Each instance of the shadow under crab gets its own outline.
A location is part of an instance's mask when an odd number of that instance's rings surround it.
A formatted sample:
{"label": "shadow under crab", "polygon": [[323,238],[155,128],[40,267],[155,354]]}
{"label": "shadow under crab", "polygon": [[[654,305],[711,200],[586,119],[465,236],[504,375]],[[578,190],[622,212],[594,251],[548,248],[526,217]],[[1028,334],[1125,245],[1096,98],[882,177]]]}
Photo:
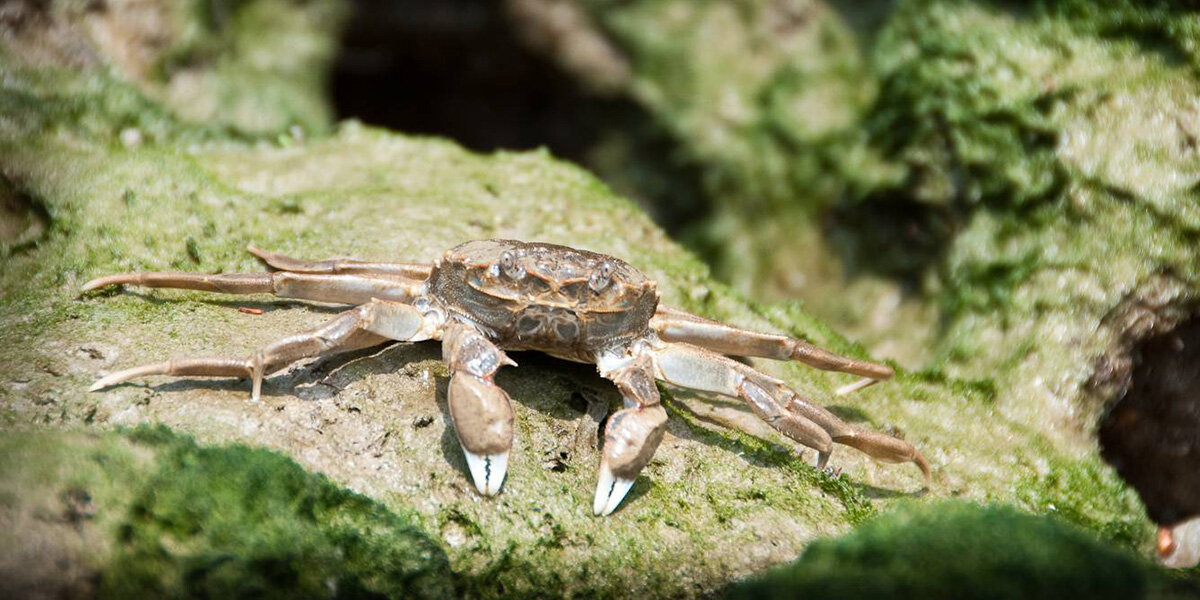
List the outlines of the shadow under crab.
{"label": "shadow under crab", "polygon": [[433,264],[368,262],[350,259],[304,261],[252,248],[252,252],[277,272],[208,275],[185,273],[130,273],[98,278],[84,285],[84,291],[121,283],[239,294],[270,293],[280,297],[356,305],[316,329],[277,340],[247,358],[188,358],[140,366],[108,375],[91,386],[93,391],[133,378],[150,375],[243,376],[252,379],[252,399],[259,399],[263,377],[298,360],[381,345],[393,341],[439,340],[452,375],[447,393],[450,415],[477,491],[488,496],[498,494],[507,471],[514,415],[508,395],[493,381],[501,366],[515,364],[504,350],[533,350],[576,362],[595,364],[601,375],[617,385],[625,406],[608,418],[593,511],[604,516],[616,509],[661,442],[667,418],[654,380],[743,400],[755,415],[786,436],[819,452],[818,467],[825,467],[835,442],[855,448],[881,461],[916,463],[928,480],[929,464],[910,443],[847,423],[826,409],[807,401],[783,382],[727,357],[731,355],[802,361],[818,368],[855,374],[864,378],[841,389],[846,394],[894,375],[890,367],[836,355],[798,339],[740,329],[660,305],[656,285],[642,273],[617,258],[558,245],[504,240],[479,240],[458,245]]}

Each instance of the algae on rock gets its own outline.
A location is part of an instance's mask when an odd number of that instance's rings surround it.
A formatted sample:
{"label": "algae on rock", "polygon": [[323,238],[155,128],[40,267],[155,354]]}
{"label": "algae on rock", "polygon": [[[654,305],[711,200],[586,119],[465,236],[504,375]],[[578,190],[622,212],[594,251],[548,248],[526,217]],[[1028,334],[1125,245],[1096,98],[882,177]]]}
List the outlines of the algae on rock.
{"label": "algae on rock", "polygon": [[[751,15],[784,13],[805,3],[703,3],[687,9],[670,2],[587,3],[632,66],[630,90],[675,136],[683,155],[717,173],[736,174],[707,189],[718,208],[710,232],[727,261],[717,260],[717,276],[748,292],[803,297],[807,307],[882,354],[934,377],[956,376],[995,391],[995,410],[1058,441],[1072,455],[1094,455],[1093,425],[1115,387],[1099,366],[1123,362],[1134,323],[1113,317],[1161,296],[1173,296],[1162,311],[1195,311],[1198,280],[1196,184],[1200,177],[1196,138],[1200,131],[1200,53],[1195,42],[1200,22],[1191,2],[1060,2],[1009,3],[919,0],[894,3],[884,18],[867,24],[863,42],[816,45],[806,54],[762,50],[798,31],[816,32],[839,19],[823,7],[800,11],[802,27],[763,30],[760,43],[738,45]],[[704,101],[709,90],[721,90],[734,106],[760,107],[773,98],[808,123],[833,124],[827,134],[807,142],[755,147],[762,118],[726,119],[725,104]],[[857,66],[828,72],[861,78],[855,85],[809,78],[781,93],[741,73],[785,72],[796,63]],[[805,99],[835,89],[843,119]],[[687,49],[694,39],[716,44],[719,66]],[[739,149],[751,147],[757,170],[746,170]],[[821,169],[774,169],[774,165],[821,165]],[[694,15],[722,14],[719,24]],[[768,114],[747,108],[738,115]]]}
{"label": "algae on rock", "polygon": [[1200,592],[1195,582],[1174,579],[1123,549],[1110,548],[1089,534],[1073,529],[1051,516],[1032,517],[1008,507],[978,506],[949,500],[921,506],[907,505],[867,523],[852,533],[835,540],[816,542],[794,563],[733,587],[727,598],[784,599],[803,597],[869,598],[927,598],[1052,599],[1081,596],[1092,598],[1188,598]]}
{"label": "algae on rock", "polygon": [[273,452],[239,446],[204,448],[163,428],[142,427],[122,433],[10,432],[0,443],[0,491],[7,500],[3,512],[13,522],[3,530],[8,551],[0,554],[0,590],[14,597],[82,597],[121,598],[183,595],[222,598],[347,598],[373,594],[389,597],[455,598],[456,585],[445,552],[416,523],[412,515],[391,513],[378,503],[341,488]]}
{"label": "algae on rock", "polygon": [[[346,122],[328,136],[251,136],[191,123],[109,70],[37,64],[0,49],[0,170],[7,187],[47,219],[41,236],[6,251],[0,294],[0,421],[6,429],[99,430],[158,423],[196,438],[205,457],[208,445],[236,443],[271,449],[388,508],[384,521],[404,515],[442,547],[464,594],[486,597],[558,590],[564,595],[699,596],[794,556],[814,538],[839,532],[921,488],[915,470],[876,464],[846,449],[834,455],[841,475],[817,472],[798,457],[795,449],[759,424],[753,437],[711,424],[745,422],[748,413],[735,404],[667,391],[671,422],[662,446],[618,513],[600,521],[589,511],[597,458],[589,402],[616,402],[614,391],[589,368],[528,354],[515,357],[522,367],[503,370],[498,380],[516,401],[516,444],[503,494],[486,501],[474,493],[446,414],[444,368],[436,344],[400,345],[305,363],[267,380],[263,402],[249,403],[243,382],[165,379],[89,394],[84,391],[101,372],[174,356],[243,355],[271,340],[315,326],[330,316],[327,307],[263,298],[231,298],[192,292],[131,290],[78,298],[79,285],[95,275],[134,270],[247,271],[262,269],[243,250],[248,243],[302,257],[349,255],[382,260],[429,260],[467,238],[504,237],[551,241],[613,254],[648,272],[670,304],[743,326],[784,331],[853,356],[865,353],[795,305],[759,306],[709,277],[707,268],[671,242],[632,204],[615,196],[595,178],[542,152],[476,155],[444,140],[412,138]],[[931,495],[1009,502],[1037,512],[1055,511],[1128,546],[1148,537],[1149,524],[1135,512],[1136,500],[1096,459],[1063,449],[1059,436],[1001,411],[1009,392],[984,382],[959,381],[938,372],[901,373],[895,382],[870,388],[849,404],[831,393],[846,378],[793,364],[755,363],[851,421],[904,435],[926,453],[936,469]],[[154,539],[155,523],[136,523],[129,539]],[[255,454],[287,474],[292,467]],[[139,144],[124,143],[130,129],[138,131]],[[261,307],[261,316],[239,312],[238,307]],[[134,503],[133,488],[117,503]]]}
{"label": "algae on rock", "polygon": [[326,132],[333,116],[324,95],[325,75],[332,60],[338,27],[346,8],[340,0],[181,0],[108,0],[101,2],[81,0],[16,0],[5,7],[0,27],[10,59],[20,59],[39,65],[114,70],[183,119],[244,134],[273,134],[295,126],[307,131]]}

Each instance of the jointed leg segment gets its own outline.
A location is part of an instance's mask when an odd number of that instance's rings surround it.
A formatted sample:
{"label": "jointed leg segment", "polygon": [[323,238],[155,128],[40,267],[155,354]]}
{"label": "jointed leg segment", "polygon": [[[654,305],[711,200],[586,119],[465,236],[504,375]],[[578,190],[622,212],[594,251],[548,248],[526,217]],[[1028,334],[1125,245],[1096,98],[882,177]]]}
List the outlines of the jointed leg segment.
{"label": "jointed leg segment", "polygon": [[834,442],[851,446],[877,459],[889,462],[915,462],[928,480],[930,474],[927,462],[913,446],[904,441],[847,424],[824,408],[806,401],[782,382],[726,357],[695,346],[679,343],[667,343],[653,352],[654,364],[660,378],[675,385],[740,398],[749,404],[754,413],[786,436],[819,452],[818,467],[823,467],[829,456]]}
{"label": "jointed leg segment", "polygon": [[151,287],[186,289],[232,294],[251,294],[260,293],[273,294],[279,297],[345,304],[363,304],[374,298],[399,302],[410,302],[420,291],[420,283],[360,275],[310,274],[285,272],[263,273],[202,274],[192,273],[163,273],[154,272],[120,274],[95,279],[85,284],[81,291],[88,291],[111,285],[130,284]]}
{"label": "jointed leg segment", "polygon": [[393,277],[405,279],[423,280],[429,276],[432,268],[430,264],[414,263],[373,262],[346,258],[338,258],[310,261],[292,258],[281,254],[263,250],[250,245],[247,250],[269,266],[277,270],[298,273],[321,274],[348,274]]}
{"label": "jointed leg segment", "polygon": [[676,309],[660,306],[650,325],[664,341],[685,343],[705,348],[714,352],[726,355],[751,356],[785,360],[797,360],[823,370],[830,370],[860,375],[866,378],[838,390],[839,395],[862,389],[878,381],[892,377],[895,373],[890,367],[861,360],[840,356],[803,341],[785,336],[745,330],[707,319]]}
{"label": "jointed leg segment", "polygon": [[436,324],[427,323],[425,318],[416,310],[406,305],[381,301],[373,301],[339,314],[322,326],[309,332],[289,336],[267,345],[247,359],[221,358],[193,358],[172,360],[150,365],[145,365],[114,373],[97,381],[89,390],[95,391],[133,378],[157,374],[199,376],[243,376],[252,378],[252,400],[259,400],[262,378],[298,360],[379,345],[389,340],[416,341],[429,338]]}

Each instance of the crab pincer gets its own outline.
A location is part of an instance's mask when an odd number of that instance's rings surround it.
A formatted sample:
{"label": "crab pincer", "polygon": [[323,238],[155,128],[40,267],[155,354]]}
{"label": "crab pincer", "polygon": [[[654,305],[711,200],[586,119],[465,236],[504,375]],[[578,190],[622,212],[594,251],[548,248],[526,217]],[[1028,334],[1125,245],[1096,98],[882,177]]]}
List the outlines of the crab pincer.
{"label": "crab pincer", "polygon": [[498,494],[507,471],[509,453],[512,446],[514,415],[509,395],[494,383],[494,374],[503,365],[517,366],[507,355],[472,327],[456,323],[447,327],[443,339],[443,356],[452,372],[448,393],[449,412],[476,488],[482,495],[491,496]]}

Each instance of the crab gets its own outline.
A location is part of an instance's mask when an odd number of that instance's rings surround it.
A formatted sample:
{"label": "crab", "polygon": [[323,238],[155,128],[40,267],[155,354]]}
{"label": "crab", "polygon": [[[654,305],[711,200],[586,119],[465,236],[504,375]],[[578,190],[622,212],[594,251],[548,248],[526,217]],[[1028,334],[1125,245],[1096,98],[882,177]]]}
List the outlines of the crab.
{"label": "crab", "polygon": [[837,355],[798,339],[737,328],[662,305],[653,279],[615,257],[558,245],[505,240],[477,240],[457,245],[432,264],[376,262],[347,259],[305,261],[251,247],[247,249],[274,271],[222,274],[170,273],[125,273],[94,279],[83,286],[84,292],[119,283],[237,294],[271,293],[278,297],[354,305],[316,329],[280,339],[243,358],[186,358],[135,367],[99,378],[89,392],[149,375],[250,377],[253,401],[259,400],[263,378],[298,360],[401,341],[441,340],[444,359],[451,372],[447,395],[450,416],[477,491],[486,497],[498,494],[505,478],[513,439],[514,412],[508,394],[493,381],[498,368],[515,364],[505,350],[535,350],[566,360],[595,364],[601,376],[616,384],[625,405],[609,418],[605,427],[593,513],[607,516],[617,508],[661,442],[668,421],[655,381],[739,399],[756,415],[786,437],[818,452],[817,468],[825,468],[835,443],[850,446],[884,462],[914,462],[929,481],[929,464],[914,446],[900,439],[848,424],[826,409],[803,398],[783,382],[729,356],[750,356],[799,361],[818,368],[858,375],[862,378],[838,391],[846,394],[894,375],[887,366]]}

